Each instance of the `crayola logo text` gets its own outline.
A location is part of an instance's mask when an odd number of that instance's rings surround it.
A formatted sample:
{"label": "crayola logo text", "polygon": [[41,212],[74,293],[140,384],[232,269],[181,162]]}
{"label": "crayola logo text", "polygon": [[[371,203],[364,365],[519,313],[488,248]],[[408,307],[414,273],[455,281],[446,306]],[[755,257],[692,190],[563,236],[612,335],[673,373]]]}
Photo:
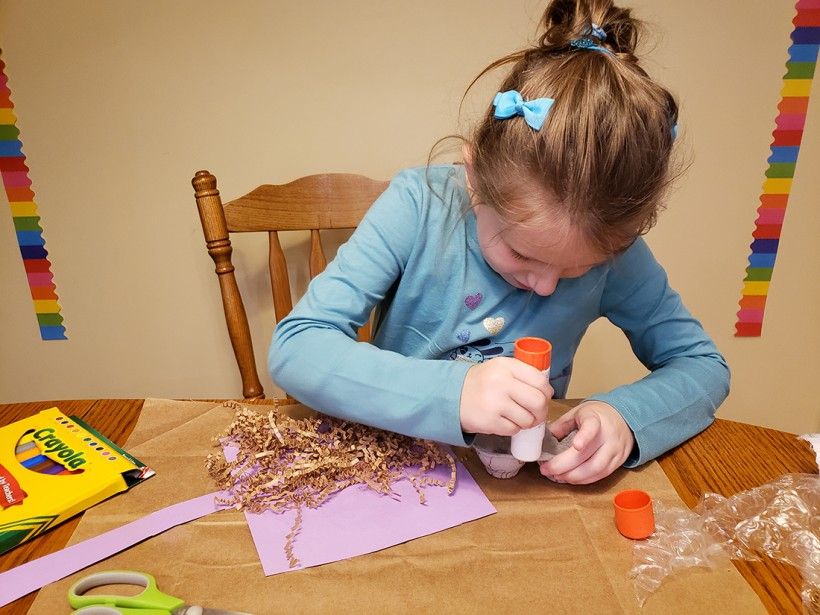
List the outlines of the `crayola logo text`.
{"label": "crayola logo text", "polygon": [[37,431],[33,434],[33,438],[43,443],[46,454],[56,454],[68,468],[76,469],[86,463],[83,452],[72,449],[57,437],[53,435],[54,428],[44,428]]}

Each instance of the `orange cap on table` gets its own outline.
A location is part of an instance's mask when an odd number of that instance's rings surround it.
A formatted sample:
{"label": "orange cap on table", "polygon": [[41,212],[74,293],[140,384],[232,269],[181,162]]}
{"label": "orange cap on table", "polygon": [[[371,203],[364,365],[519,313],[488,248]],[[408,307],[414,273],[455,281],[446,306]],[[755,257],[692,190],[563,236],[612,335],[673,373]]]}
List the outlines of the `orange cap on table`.
{"label": "orange cap on table", "polygon": [[545,339],[536,337],[523,337],[517,339],[514,346],[514,357],[536,368],[541,371],[548,369],[551,363],[551,354],[552,346],[550,342]]}
{"label": "orange cap on table", "polygon": [[618,493],[613,500],[615,512],[615,521],[618,531],[625,537],[638,540],[646,538],[653,534],[655,530],[655,525],[652,501],[651,497],[646,492],[639,490],[626,490]]}

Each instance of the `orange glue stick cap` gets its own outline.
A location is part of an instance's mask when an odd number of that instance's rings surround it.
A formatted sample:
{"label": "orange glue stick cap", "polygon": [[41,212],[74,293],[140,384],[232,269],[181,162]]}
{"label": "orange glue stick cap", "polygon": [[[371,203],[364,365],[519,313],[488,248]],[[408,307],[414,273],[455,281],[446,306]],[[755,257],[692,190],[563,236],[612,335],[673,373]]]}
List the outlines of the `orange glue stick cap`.
{"label": "orange glue stick cap", "polygon": [[517,339],[514,346],[514,357],[542,371],[546,370],[550,367],[552,346],[550,342],[542,338],[534,337],[523,337]]}
{"label": "orange glue stick cap", "polygon": [[646,538],[653,534],[655,530],[655,523],[651,497],[646,492],[639,490],[626,490],[618,493],[613,500],[615,512],[615,523],[618,530],[625,537],[638,540]]}

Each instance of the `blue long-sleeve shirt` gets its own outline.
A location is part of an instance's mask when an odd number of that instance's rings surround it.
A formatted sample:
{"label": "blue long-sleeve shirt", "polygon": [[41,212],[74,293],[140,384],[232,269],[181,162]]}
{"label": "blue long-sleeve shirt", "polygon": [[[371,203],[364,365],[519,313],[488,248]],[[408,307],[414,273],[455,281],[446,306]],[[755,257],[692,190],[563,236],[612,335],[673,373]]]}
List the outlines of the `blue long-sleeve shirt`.
{"label": "blue long-sleeve shirt", "polygon": [[[652,372],[640,381],[589,397],[616,407],[634,433],[636,445],[626,464],[633,467],[652,459],[706,428],[728,393],[729,375],[727,365],[698,321],[690,315],[642,238],[637,240],[628,250],[580,277],[560,280],[554,293],[545,297],[510,286],[484,260],[477,240],[475,216],[468,206],[463,167],[447,165],[410,169],[396,176],[325,271],[311,282],[304,297],[276,328],[267,363],[275,382],[306,405],[338,417],[397,432],[458,445],[470,444],[472,436],[462,431],[458,412],[465,373],[475,363],[511,353],[516,338],[535,335],[552,341],[551,383],[557,398],[565,397],[577,348],[590,323],[604,316],[624,331],[636,356]],[[379,310],[372,344],[356,342],[356,332],[378,304]]]}

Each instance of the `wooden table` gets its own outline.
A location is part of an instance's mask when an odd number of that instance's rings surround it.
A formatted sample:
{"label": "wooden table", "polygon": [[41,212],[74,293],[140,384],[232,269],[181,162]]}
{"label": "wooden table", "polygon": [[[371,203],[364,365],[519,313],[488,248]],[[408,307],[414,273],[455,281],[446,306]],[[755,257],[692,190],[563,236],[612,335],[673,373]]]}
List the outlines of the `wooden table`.
{"label": "wooden table", "polygon": [[[718,419],[709,429],[660,458],[659,463],[681,498],[688,506],[693,507],[704,492],[713,492],[728,496],[765,483],[788,473],[813,473],[817,471],[813,452],[808,444],[789,433]],[[0,427],[55,405],[65,414],[78,416],[119,444],[123,444],[137,422],[143,399],[124,400],[87,400],[34,402],[0,405]],[[761,562],[737,561],[733,563],[771,613],[802,613],[800,593],[802,585],[799,573],[794,567],[768,559]],[[0,556],[0,572],[36,558],[64,548],[79,522],[79,516],[38,537]],[[27,612],[36,596],[32,594],[0,609],[0,615],[21,615]]]}

